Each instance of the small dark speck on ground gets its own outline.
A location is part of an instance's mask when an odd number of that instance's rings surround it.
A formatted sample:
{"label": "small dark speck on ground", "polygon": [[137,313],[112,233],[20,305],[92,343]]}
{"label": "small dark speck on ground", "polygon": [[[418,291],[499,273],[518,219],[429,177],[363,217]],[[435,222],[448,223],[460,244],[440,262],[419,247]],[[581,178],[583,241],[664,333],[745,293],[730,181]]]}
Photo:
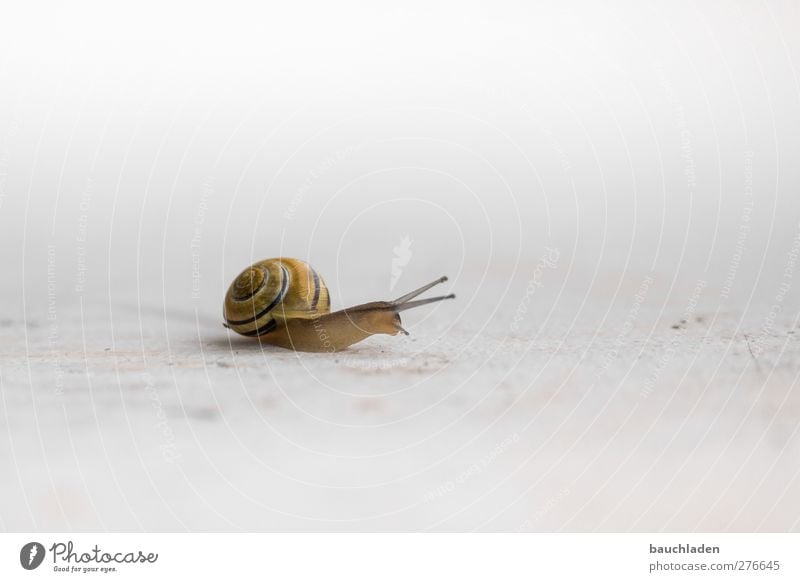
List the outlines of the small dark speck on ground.
{"label": "small dark speck on ground", "polygon": [[218,410],[214,408],[210,407],[198,407],[194,408],[189,408],[186,412],[189,417],[201,420],[213,420],[218,417]]}
{"label": "small dark speck on ground", "polygon": [[177,406],[168,408],[171,416],[183,417],[205,421],[214,420],[219,416],[219,412],[217,408],[208,406],[194,406],[182,408]]}

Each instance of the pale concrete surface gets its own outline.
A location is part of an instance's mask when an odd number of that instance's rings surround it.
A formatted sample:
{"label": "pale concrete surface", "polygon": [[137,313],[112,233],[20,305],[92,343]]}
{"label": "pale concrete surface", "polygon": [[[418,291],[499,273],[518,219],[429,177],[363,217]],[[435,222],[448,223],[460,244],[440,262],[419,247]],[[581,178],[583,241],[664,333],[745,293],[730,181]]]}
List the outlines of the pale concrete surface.
{"label": "pale concrete surface", "polygon": [[60,308],[55,325],[44,312],[25,321],[4,318],[0,327],[1,434],[0,525],[7,530],[495,530],[510,531],[797,530],[800,517],[798,352],[796,321],[781,318],[767,329],[757,316],[746,320],[692,306],[691,294],[674,301],[656,299],[656,283],[644,295],[631,284],[618,306],[580,305],[542,294],[516,322],[508,312],[487,320],[449,322],[459,302],[406,318],[412,338],[374,338],[341,355],[295,354],[226,335],[212,312],[121,302],[109,313],[99,301]]}

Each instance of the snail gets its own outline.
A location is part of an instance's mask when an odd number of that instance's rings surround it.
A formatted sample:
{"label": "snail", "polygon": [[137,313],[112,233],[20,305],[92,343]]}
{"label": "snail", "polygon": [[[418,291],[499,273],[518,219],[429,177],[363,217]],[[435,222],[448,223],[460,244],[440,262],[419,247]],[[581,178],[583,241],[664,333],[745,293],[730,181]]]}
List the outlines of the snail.
{"label": "snail", "polygon": [[256,262],[239,274],[230,286],[225,297],[223,314],[225,327],[244,336],[256,338],[265,343],[296,351],[319,352],[333,352],[342,350],[375,334],[396,335],[400,333],[409,335],[402,325],[399,312],[447,299],[455,298],[454,294],[412,301],[416,297],[433,287],[448,280],[442,277],[392,301],[371,302],[330,313],[330,296],[324,281],[310,265],[300,259],[276,258]]}

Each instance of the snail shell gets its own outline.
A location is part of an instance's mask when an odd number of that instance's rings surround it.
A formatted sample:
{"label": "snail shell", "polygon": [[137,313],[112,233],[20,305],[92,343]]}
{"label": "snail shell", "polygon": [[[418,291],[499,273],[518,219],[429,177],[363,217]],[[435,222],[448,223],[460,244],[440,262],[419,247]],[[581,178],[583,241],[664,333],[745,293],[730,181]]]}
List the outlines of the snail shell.
{"label": "snail shell", "polygon": [[225,297],[223,313],[226,327],[244,336],[258,337],[273,331],[283,321],[290,319],[311,319],[330,312],[330,296],[324,281],[308,263],[297,259],[274,258],[257,262],[240,273],[230,286]]}

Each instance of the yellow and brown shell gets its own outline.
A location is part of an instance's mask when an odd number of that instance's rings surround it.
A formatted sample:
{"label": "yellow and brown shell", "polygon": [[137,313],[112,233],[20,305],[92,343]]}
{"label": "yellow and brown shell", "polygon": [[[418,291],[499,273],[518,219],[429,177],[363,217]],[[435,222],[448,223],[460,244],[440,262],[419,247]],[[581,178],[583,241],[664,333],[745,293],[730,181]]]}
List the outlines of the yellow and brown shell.
{"label": "yellow and brown shell", "polygon": [[311,318],[330,312],[330,300],[328,290],[323,280],[309,264],[301,260],[288,258],[276,258],[256,262],[239,274],[228,289],[224,304],[224,312],[225,326],[242,335],[250,337],[262,336],[272,331],[284,320],[294,318]]}

